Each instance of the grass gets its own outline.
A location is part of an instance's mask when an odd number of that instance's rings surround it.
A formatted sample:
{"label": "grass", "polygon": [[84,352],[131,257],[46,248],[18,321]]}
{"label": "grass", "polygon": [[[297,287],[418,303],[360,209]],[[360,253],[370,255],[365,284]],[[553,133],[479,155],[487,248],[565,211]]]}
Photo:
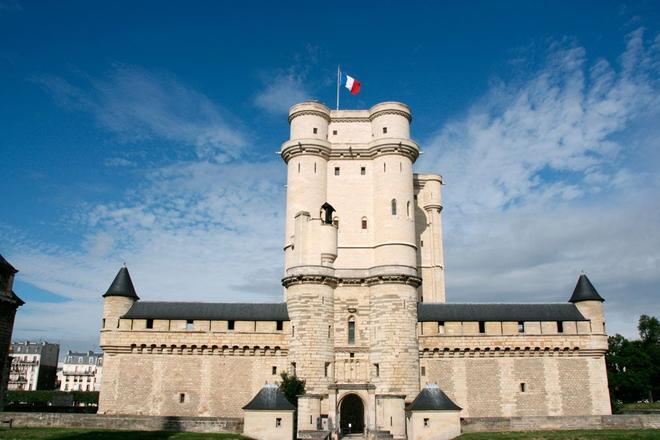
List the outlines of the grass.
{"label": "grass", "polygon": [[0,429],[0,439],[33,440],[47,439],[50,440],[129,440],[133,439],[148,440],[159,440],[163,439],[182,440],[217,440],[221,439],[226,440],[232,439],[239,440],[248,440],[248,438],[240,435],[220,433],[216,434],[188,433],[160,432],[106,430],[96,429],[43,428],[13,428],[11,429]]}
{"label": "grass", "polygon": [[460,440],[480,440],[484,439],[493,440],[591,440],[611,440],[626,439],[641,440],[660,439],[660,430],[626,429],[624,430],[583,430],[561,431],[538,431],[516,432],[498,432],[476,433],[464,434],[459,437]]}

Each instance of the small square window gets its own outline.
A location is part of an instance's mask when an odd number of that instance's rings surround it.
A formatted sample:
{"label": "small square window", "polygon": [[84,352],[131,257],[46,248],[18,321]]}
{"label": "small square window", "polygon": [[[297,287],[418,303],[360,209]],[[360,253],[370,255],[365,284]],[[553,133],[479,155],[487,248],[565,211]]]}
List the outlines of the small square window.
{"label": "small square window", "polygon": [[420,240],[420,247],[423,247],[424,245],[424,241],[422,240]]}
{"label": "small square window", "polygon": [[387,127],[383,127],[382,130],[383,134],[387,134]]}
{"label": "small square window", "polygon": [[333,135],[337,135],[337,130],[333,130],[332,134],[333,132]]}
{"label": "small square window", "polygon": [[564,329],[563,328],[563,322],[561,321],[557,321],[557,332],[559,333],[563,333]]}
{"label": "small square window", "polygon": [[277,373],[277,366],[272,366],[272,375],[276,375]]}
{"label": "small square window", "polygon": [[334,170],[334,174],[335,176],[339,176],[340,174],[340,167],[335,167]]}
{"label": "small square window", "polygon": [[317,134],[318,133],[318,129],[317,128],[313,128],[313,134]]}
{"label": "small square window", "polygon": [[445,332],[445,322],[443,321],[439,321],[438,324],[438,333],[440,334],[444,334]]}
{"label": "small square window", "polygon": [[193,330],[193,320],[187,320],[186,323],[186,330],[191,331],[189,330]]}
{"label": "small square window", "polygon": [[362,229],[365,230],[367,229],[367,221],[366,219],[362,219],[361,224]]}
{"label": "small square window", "polygon": [[375,377],[379,377],[380,373],[379,363],[375,363],[374,366],[374,371]]}
{"label": "small square window", "polygon": [[278,331],[282,331],[283,329],[283,321],[277,321],[276,324],[276,330]]}
{"label": "small square window", "polygon": [[417,200],[418,198],[417,194],[414,195],[414,200]]}
{"label": "small square window", "polygon": [[366,167],[361,167],[360,171],[361,175],[366,175]]}
{"label": "small square window", "polygon": [[149,329],[153,329],[153,319],[147,319],[146,322],[146,328]]}
{"label": "small square window", "polygon": [[424,427],[429,427],[430,425],[430,419],[428,418],[424,418]]}
{"label": "small square window", "polygon": [[526,392],[526,384],[524,383],[520,383],[520,391],[522,392]]}
{"label": "small square window", "polygon": [[483,321],[479,321],[479,333],[481,334],[485,333],[485,322]]}
{"label": "small square window", "polygon": [[233,320],[229,320],[228,323],[228,330],[234,330],[235,328],[235,321]]}
{"label": "small square window", "polygon": [[421,376],[425,376],[426,374],[426,370],[425,366],[422,366],[421,369]]}
{"label": "small square window", "polygon": [[179,396],[179,402],[181,403],[185,403],[185,397],[186,397],[185,393],[180,393]]}
{"label": "small square window", "polygon": [[350,358],[354,358],[354,353],[350,353],[349,356]]}
{"label": "small square window", "polygon": [[524,321],[518,321],[518,331],[519,333],[523,333],[525,332],[525,328]]}
{"label": "small square window", "polygon": [[276,418],[276,421],[275,426],[277,427],[281,427],[282,423],[282,419],[280,418]]}

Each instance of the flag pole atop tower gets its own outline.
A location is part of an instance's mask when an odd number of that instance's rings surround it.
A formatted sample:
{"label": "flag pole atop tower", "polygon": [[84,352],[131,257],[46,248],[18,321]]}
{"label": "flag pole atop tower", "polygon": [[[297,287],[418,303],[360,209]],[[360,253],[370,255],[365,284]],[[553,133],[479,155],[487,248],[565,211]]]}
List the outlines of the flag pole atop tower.
{"label": "flag pole atop tower", "polygon": [[339,110],[339,100],[340,90],[341,76],[340,65],[338,65],[337,74],[337,81],[336,100],[336,110]]}

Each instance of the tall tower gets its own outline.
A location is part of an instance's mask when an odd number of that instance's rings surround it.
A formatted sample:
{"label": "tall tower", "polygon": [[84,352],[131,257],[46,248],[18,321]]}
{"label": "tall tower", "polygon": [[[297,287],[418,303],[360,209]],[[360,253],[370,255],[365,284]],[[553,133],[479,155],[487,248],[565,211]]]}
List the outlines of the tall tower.
{"label": "tall tower", "polygon": [[[419,391],[419,350],[416,335],[418,290],[422,282],[420,265],[426,260],[419,258],[419,232],[415,222],[420,208],[416,196],[421,187],[411,167],[420,153],[417,144],[410,139],[411,111],[406,105],[394,102],[381,103],[368,110],[331,110],[319,102],[312,101],[294,105],[289,111],[290,139],[282,145],[281,155],[288,168],[285,248],[285,271],[283,282],[292,330],[290,353],[291,370],[307,382],[307,395],[299,401],[299,430],[313,430],[327,422],[330,427],[355,432],[364,428],[389,430],[395,437],[405,437],[405,402],[412,400]],[[439,176],[425,175],[422,186],[432,187]]]}

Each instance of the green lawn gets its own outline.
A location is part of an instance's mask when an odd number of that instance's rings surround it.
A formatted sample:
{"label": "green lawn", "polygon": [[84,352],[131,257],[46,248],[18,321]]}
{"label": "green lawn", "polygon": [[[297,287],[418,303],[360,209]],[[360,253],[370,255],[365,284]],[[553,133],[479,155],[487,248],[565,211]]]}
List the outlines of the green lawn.
{"label": "green lawn", "polygon": [[234,434],[211,434],[189,433],[156,432],[134,431],[120,431],[88,429],[36,428],[13,428],[13,429],[0,429],[0,439],[27,439],[72,440],[129,440],[133,439],[148,440],[173,439],[174,440],[213,440],[220,439],[227,440],[231,439],[242,440],[247,440],[247,437]]}
{"label": "green lawn", "polygon": [[639,440],[660,439],[660,430],[636,430],[586,430],[564,431],[540,431],[528,432],[476,433],[464,434],[458,438],[461,440],[482,440],[484,439],[503,440],[595,440],[634,439]]}

